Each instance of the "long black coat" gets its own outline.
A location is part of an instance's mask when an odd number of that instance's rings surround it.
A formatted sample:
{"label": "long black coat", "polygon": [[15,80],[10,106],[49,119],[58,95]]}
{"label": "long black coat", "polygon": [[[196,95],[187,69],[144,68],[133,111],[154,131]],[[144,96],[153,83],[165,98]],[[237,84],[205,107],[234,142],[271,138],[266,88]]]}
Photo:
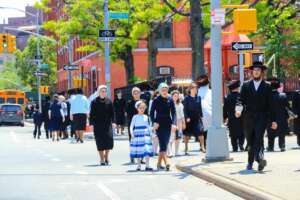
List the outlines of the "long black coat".
{"label": "long black coat", "polygon": [[252,80],[244,83],[241,90],[241,94],[239,100],[237,101],[237,105],[243,105],[244,109],[243,110],[243,120],[244,130],[246,137],[254,131],[259,133],[257,135],[263,135],[267,127],[268,122],[272,122],[276,121],[276,117],[273,103],[272,92],[271,86],[263,80],[262,81],[257,91],[255,90],[254,81]]}
{"label": "long black coat", "polygon": [[224,119],[228,119],[228,127],[230,132],[230,136],[233,137],[238,137],[243,136],[243,127],[242,118],[236,118],[235,115],[235,110],[236,104],[238,100],[240,97],[240,93],[236,92],[232,92],[226,96],[224,100],[223,113],[223,117]]}
{"label": "long black coat", "polygon": [[[287,110],[288,107],[288,110],[290,106],[289,105],[287,97],[285,93],[280,93],[277,91],[273,91],[272,94],[274,108],[276,108],[275,111],[276,123],[277,121],[278,126],[277,130],[275,132],[278,134],[286,134],[288,130],[288,120],[289,116]],[[270,129],[271,123],[269,126],[269,130]]]}
{"label": "long black coat", "polygon": [[296,91],[293,97],[292,108],[293,108],[293,112],[297,115],[299,116],[298,118],[294,119],[294,133],[298,135],[300,135],[300,95],[300,91]]}
{"label": "long black coat", "polygon": [[125,121],[125,115],[126,105],[126,101],[124,99],[120,99],[116,98],[114,101],[113,105],[114,105],[115,116],[116,118],[116,123],[119,125],[124,125]]}
{"label": "long black coat", "polygon": [[113,147],[113,136],[112,125],[115,121],[115,117],[114,112],[113,105],[110,99],[107,98],[103,99],[99,97],[98,97],[91,102],[90,118],[90,122],[94,127],[94,134],[97,145],[98,150],[105,150],[112,149]]}

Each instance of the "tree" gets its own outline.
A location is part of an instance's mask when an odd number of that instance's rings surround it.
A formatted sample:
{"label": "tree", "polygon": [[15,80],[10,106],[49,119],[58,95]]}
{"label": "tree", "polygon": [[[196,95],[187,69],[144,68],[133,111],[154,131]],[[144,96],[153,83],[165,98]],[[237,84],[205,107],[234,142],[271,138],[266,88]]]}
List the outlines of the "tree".
{"label": "tree", "polygon": [[[277,65],[276,69],[278,77],[283,78],[287,75],[286,67],[290,67],[299,68],[300,64],[300,19],[296,17],[298,11],[294,5],[296,0],[285,1],[281,0],[277,1],[273,1],[272,0],[259,2],[256,6],[258,17],[259,23],[258,32],[251,37],[260,38],[262,45],[266,46],[265,53],[266,57],[269,58],[274,54],[276,54],[276,61]],[[271,75],[271,67],[268,74]]]}
{"label": "tree", "polygon": [[37,65],[34,61],[35,57],[37,54],[37,40],[39,40],[40,47],[40,51],[42,56],[42,63],[48,64],[50,66],[46,69],[41,70],[49,75],[42,77],[41,85],[50,85],[50,88],[55,89],[56,81],[57,58],[56,49],[56,44],[46,39],[42,38],[37,39],[36,37],[30,37],[28,41],[27,47],[22,51],[18,50],[15,54],[16,58],[15,65],[16,71],[21,80],[23,85],[31,88],[35,91],[37,90],[36,85],[37,78],[34,74],[38,69]]}
{"label": "tree", "polygon": [[17,69],[15,68],[14,61],[6,61],[8,62],[4,63],[4,67],[2,71],[1,70],[0,81],[0,90],[7,89],[12,89],[25,90],[29,90],[23,86],[21,82],[21,80],[17,73]]}

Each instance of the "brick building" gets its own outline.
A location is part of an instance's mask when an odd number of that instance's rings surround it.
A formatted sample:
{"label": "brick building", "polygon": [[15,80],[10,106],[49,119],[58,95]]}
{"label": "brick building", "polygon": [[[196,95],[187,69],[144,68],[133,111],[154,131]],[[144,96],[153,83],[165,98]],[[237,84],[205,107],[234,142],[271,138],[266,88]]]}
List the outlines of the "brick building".
{"label": "brick building", "polygon": [[[157,63],[157,67],[166,66],[171,67],[175,78],[191,78],[192,68],[192,54],[190,37],[189,32],[189,19],[186,18],[179,22],[167,23],[161,30],[161,38],[157,39],[158,50]],[[71,53],[72,51],[72,63],[83,67],[83,74],[81,71],[73,71],[72,74],[73,78],[80,77],[82,73],[83,77],[87,79],[87,84],[84,88],[86,94],[90,94],[96,89],[99,84],[105,84],[105,72],[103,55],[98,52],[89,53],[76,52],[76,49],[82,45],[82,41],[75,37],[71,40],[72,46]],[[224,78],[239,73],[235,70],[238,61],[236,52],[231,51],[231,42],[236,41],[249,41],[246,35],[224,35],[222,39],[222,54],[223,72]],[[133,53],[134,53],[135,75],[140,78],[146,80],[147,78],[147,43],[144,41],[140,41]],[[65,47],[58,47],[58,66],[57,77],[58,75],[57,89],[59,92],[68,90],[68,72],[63,70],[63,66],[67,64],[69,60],[68,51],[69,49]],[[112,89],[125,86],[126,86],[124,64],[120,61],[111,63],[111,83]],[[64,3],[60,0],[53,0],[49,5],[53,8],[51,12],[46,15],[44,19],[58,19],[61,17],[67,17],[60,11]],[[209,72],[210,62],[210,43],[208,40],[205,46],[205,64]],[[230,31],[234,27],[228,26],[225,31]]]}

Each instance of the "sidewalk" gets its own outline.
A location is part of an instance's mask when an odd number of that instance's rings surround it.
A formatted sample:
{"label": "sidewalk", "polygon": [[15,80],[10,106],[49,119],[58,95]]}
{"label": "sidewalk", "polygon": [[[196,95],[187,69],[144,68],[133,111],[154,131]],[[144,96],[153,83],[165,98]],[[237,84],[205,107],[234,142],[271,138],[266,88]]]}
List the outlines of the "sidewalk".
{"label": "sidewalk", "polygon": [[265,157],[268,162],[268,164],[263,173],[257,173],[257,166],[255,163],[253,171],[246,171],[247,152],[237,153],[231,153],[230,157],[234,159],[231,161],[212,163],[203,163],[202,160],[204,157],[203,153],[199,158],[191,158],[178,163],[176,167],[180,170],[189,173],[205,180],[246,199],[257,200],[267,199],[272,200],[282,199],[287,200],[295,200],[300,199],[300,150],[296,144],[296,136],[286,138],[288,146],[287,151],[282,153],[280,152],[265,153]]}

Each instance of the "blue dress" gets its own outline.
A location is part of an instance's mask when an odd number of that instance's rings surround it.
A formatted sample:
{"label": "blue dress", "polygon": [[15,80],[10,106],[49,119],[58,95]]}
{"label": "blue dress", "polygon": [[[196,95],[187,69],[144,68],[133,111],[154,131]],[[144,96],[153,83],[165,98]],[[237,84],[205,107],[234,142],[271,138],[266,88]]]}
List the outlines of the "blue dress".
{"label": "blue dress", "polygon": [[132,119],[131,126],[130,124],[131,133],[135,136],[131,139],[130,146],[130,156],[131,158],[135,158],[152,157],[153,155],[153,149],[152,145],[151,134],[148,116],[146,115],[140,115],[136,114]]}
{"label": "blue dress", "polygon": [[167,97],[169,98],[164,98],[160,96],[158,96],[153,102],[151,107],[150,116],[153,123],[158,123],[159,127],[156,133],[158,137],[159,141],[160,152],[166,152],[169,141],[170,140],[171,130],[172,125],[176,125],[176,112],[175,105],[172,99],[173,98]]}

